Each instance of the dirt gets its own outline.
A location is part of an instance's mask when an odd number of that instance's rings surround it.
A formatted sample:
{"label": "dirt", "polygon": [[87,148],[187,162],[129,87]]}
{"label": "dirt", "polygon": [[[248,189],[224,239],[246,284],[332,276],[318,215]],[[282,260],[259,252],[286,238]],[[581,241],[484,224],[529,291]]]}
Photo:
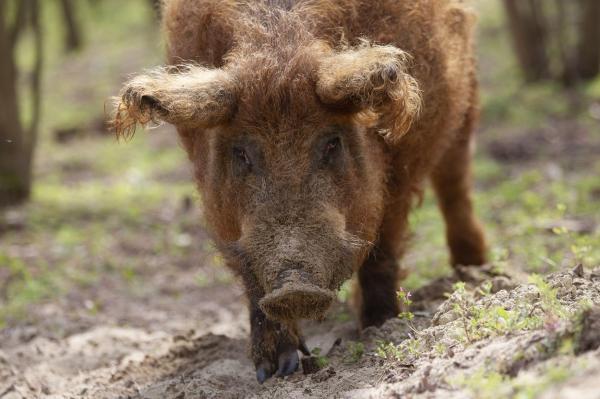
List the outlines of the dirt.
{"label": "dirt", "polygon": [[483,151],[492,158],[502,163],[523,164],[532,163],[541,159],[560,160],[560,164],[567,170],[577,170],[588,163],[600,149],[600,145],[593,131],[580,122],[572,119],[562,119],[553,121],[537,128],[521,128],[505,131],[501,137],[481,140]]}
{"label": "dirt", "polygon": [[[569,368],[569,375],[561,382],[553,382],[539,393],[548,398],[600,398],[600,353],[597,326],[600,313],[596,307],[588,310],[583,322],[565,320],[557,327],[544,327],[518,331],[467,342],[459,339],[462,321],[456,310],[456,294],[442,302],[427,300],[427,293],[448,285],[447,281],[439,281],[415,293],[415,319],[410,322],[399,319],[390,320],[380,328],[369,328],[359,333],[353,320],[340,321],[347,310],[345,304],[337,304],[323,323],[306,323],[304,329],[310,348],[320,347],[328,365],[312,374],[306,375],[300,371],[284,379],[271,379],[261,386],[256,382],[253,367],[247,356],[247,315],[241,293],[235,284],[203,289],[195,288],[182,297],[169,299],[123,304],[116,297],[110,310],[91,319],[74,315],[60,321],[65,332],[62,337],[43,325],[21,326],[3,330],[0,348],[0,399],[36,398],[192,398],[287,397],[291,398],[320,397],[358,398],[401,397],[455,398],[480,397],[464,380],[483,369],[499,373],[507,378],[543,380],[549,366],[556,363]],[[561,307],[574,313],[584,300],[600,306],[600,272],[576,270],[552,274],[546,279],[555,290]],[[488,309],[499,304],[509,311],[524,303],[530,304],[533,313],[540,311],[541,301],[538,288],[528,283],[480,297],[473,302]],[[381,341],[401,343],[414,338],[419,339],[423,346],[402,359],[384,359],[375,353]],[[64,309],[55,304],[40,308],[40,313],[56,323]],[[563,354],[556,349],[566,337],[574,337],[576,350]],[[178,280],[169,282],[171,286],[185,287],[185,275]],[[363,344],[364,350],[362,356],[356,354],[357,341]]]}

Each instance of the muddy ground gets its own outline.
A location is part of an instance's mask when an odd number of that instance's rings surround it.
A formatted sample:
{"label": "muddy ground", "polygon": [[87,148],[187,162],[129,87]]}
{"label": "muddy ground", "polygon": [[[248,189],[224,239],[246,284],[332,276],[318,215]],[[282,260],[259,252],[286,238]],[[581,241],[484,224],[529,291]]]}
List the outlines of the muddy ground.
{"label": "muddy ground", "polygon": [[[545,398],[600,398],[600,311],[592,307],[583,317],[577,312],[600,304],[600,270],[588,272],[580,269],[549,275],[547,288],[557,299],[556,303],[544,296],[544,285],[529,283],[517,285],[502,276],[493,278],[493,286],[456,292],[444,302],[431,300],[431,293],[450,288],[449,280],[440,280],[414,293],[414,320],[393,319],[380,328],[369,328],[359,333],[353,320],[342,321],[343,305],[337,306],[323,323],[307,323],[304,330],[311,348],[319,347],[328,363],[320,370],[307,376],[300,371],[286,379],[271,379],[261,386],[256,381],[252,365],[247,356],[247,317],[240,291],[233,285],[208,290],[188,289],[186,275],[164,283],[164,289],[186,291],[182,298],[153,298],[137,303],[120,303],[106,291],[108,311],[91,319],[67,312],[59,306],[49,305],[39,311],[45,316],[40,324],[3,330],[0,348],[0,399],[36,398],[235,398],[248,397],[323,398],[328,397],[351,398],[408,397],[440,398],[508,397],[529,392]],[[473,323],[474,308],[490,312],[500,305],[521,320],[539,316],[541,324],[489,332],[486,322],[469,330],[469,339],[465,338],[464,322]],[[400,344],[398,352],[385,350],[382,342]],[[50,333],[57,324],[70,331],[61,331],[62,339]],[[513,322],[512,314],[493,319],[506,323]],[[460,311],[462,305],[467,306],[469,315]]]}

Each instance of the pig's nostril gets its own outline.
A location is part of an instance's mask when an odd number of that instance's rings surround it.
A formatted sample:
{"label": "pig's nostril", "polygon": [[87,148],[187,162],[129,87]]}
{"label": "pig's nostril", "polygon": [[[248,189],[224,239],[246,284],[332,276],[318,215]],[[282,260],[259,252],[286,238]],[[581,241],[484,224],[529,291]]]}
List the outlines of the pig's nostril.
{"label": "pig's nostril", "polygon": [[272,319],[281,321],[305,318],[312,319],[317,319],[321,318],[334,300],[333,292],[320,288],[326,286],[324,281],[320,281],[318,274],[313,273],[304,262],[285,261],[280,264],[280,269],[268,288],[269,293],[260,301],[259,305],[265,314]]}
{"label": "pig's nostril", "polygon": [[304,268],[304,266],[302,263],[298,262],[288,261],[284,261],[282,265],[282,267],[283,271],[292,270],[299,270]]}
{"label": "pig's nostril", "polygon": [[298,262],[293,265],[300,265],[294,268],[292,268],[286,264],[284,269],[279,272],[276,279],[271,288],[273,289],[278,289],[282,287],[287,284],[297,283],[308,284],[312,283],[309,273],[306,272]]}

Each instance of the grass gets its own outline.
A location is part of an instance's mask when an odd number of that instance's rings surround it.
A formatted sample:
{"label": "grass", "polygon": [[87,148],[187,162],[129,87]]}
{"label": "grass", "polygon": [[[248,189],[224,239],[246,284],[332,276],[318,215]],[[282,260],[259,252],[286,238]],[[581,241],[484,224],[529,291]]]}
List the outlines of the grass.
{"label": "grass", "polygon": [[536,398],[551,387],[569,378],[572,373],[566,366],[559,365],[548,365],[542,370],[541,375],[534,378],[514,378],[492,371],[487,371],[483,368],[474,373],[467,376],[458,376],[451,381],[455,387],[466,388],[474,397],[484,399],[508,398],[529,399]]}
{"label": "grass", "polygon": [[359,361],[363,356],[365,352],[365,348],[363,342],[355,342],[353,341],[348,343],[347,353],[345,357],[345,361],[349,363],[355,363]]}
{"label": "grass", "polygon": [[[467,358],[482,364],[466,374],[461,371],[444,375],[448,384],[455,389],[468,390],[475,398],[535,398],[552,386],[556,385],[573,375],[573,370],[580,372],[585,369],[585,359],[575,357],[585,315],[593,306],[585,299],[573,307],[566,307],[558,298],[558,290],[540,276],[533,274],[528,287],[521,287],[523,295],[508,300],[502,293],[491,295],[491,283],[485,283],[476,290],[467,290],[464,282],[456,283],[447,303],[440,309],[446,309],[441,322],[421,331],[414,330],[414,335],[400,342],[377,341],[374,354],[386,361],[386,368],[420,364],[434,358],[447,359],[456,355],[448,353],[449,348],[454,348],[452,352],[472,353]],[[507,358],[488,352],[482,360],[478,342],[496,337],[501,339],[481,344],[489,349],[495,345],[512,341],[513,353],[507,353]],[[524,331],[543,330],[545,334],[537,336],[535,343],[521,339]],[[454,364],[461,364],[458,356]],[[575,368],[569,362],[578,364]]]}
{"label": "grass", "polygon": [[[63,46],[63,26],[58,2],[41,2],[44,39],[44,60],[42,114],[36,158],[35,181],[31,201],[24,207],[13,212],[25,228],[7,231],[0,238],[0,326],[27,315],[27,306],[65,295],[78,287],[93,286],[108,275],[130,283],[140,280],[148,266],[148,257],[164,253],[174,262],[186,256],[181,237],[194,228],[186,216],[178,214],[183,198],[197,198],[189,173],[185,153],[171,140],[159,137],[173,131],[158,131],[151,137],[142,135],[128,143],[118,143],[102,134],[105,103],[110,96],[117,93],[121,81],[131,72],[162,63],[162,44],[153,12],[145,0],[111,1],[75,3],[85,46],[77,52],[65,54]],[[27,74],[33,59],[31,35],[26,34],[17,46],[17,62],[22,72],[19,86],[26,94]],[[55,130],[74,128],[80,133],[67,144],[55,140]],[[22,95],[21,113],[25,122],[29,119],[30,107],[27,95]],[[136,253],[127,257],[124,248]],[[165,213],[176,213],[170,219]]]}
{"label": "grass", "polygon": [[[475,192],[476,209],[485,227],[490,245],[490,259],[498,264],[510,264],[526,272],[545,274],[581,263],[590,268],[600,265],[600,236],[597,231],[591,234],[570,231],[565,221],[581,219],[599,223],[600,203],[596,198],[600,183],[596,178],[600,172],[600,161],[585,171],[576,171],[558,180],[552,180],[537,169],[511,171],[512,166],[504,167],[505,176],[501,177],[502,165],[480,154],[475,163],[475,181],[486,188]],[[412,241],[412,247],[407,259],[411,275],[403,285],[412,291],[428,281],[450,273],[445,243],[443,222],[432,194],[428,192],[422,206],[413,213],[410,220],[415,236]]]}

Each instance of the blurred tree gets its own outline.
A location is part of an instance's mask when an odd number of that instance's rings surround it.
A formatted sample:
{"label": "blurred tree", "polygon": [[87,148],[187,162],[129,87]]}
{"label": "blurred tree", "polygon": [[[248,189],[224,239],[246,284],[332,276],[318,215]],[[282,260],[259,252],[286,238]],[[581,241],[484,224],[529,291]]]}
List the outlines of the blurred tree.
{"label": "blurred tree", "polygon": [[[39,5],[38,0],[22,0],[12,3],[8,0],[0,0],[0,68],[0,134],[0,206],[16,204],[26,199],[29,195],[31,186],[32,174],[33,153],[36,143],[40,109],[40,82],[42,67],[42,33],[40,27]],[[30,85],[32,103],[31,110],[31,118],[29,126],[24,126],[20,118],[17,82],[18,72],[15,48],[22,33],[29,28],[33,36],[34,54],[34,61],[29,81]],[[13,19],[8,15],[13,10]]]}
{"label": "blurred tree", "polygon": [[539,0],[504,0],[505,8],[508,16],[508,20],[513,39],[516,55],[521,66],[526,80],[532,82],[550,77],[548,60],[545,43],[546,41],[546,28],[541,5]]}
{"label": "blurred tree", "polygon": [[161,2],[162,4],[162,0],[147,0],[150,5],[153,9],[158,17],[160,18],[162,9]]}
{"label": "blurred tree", "polygon": [[60,0],[62,12],[65,24],[65,47],[68,52],[78,50],[82,45],[81,33],[75,12],[74,4],[72,0]]}
{"label": "blurred tree", "polygon": [[578,48],[578,72],[580,77],[584,79],[590,79],[595,77],[600,71],[600,0],[579,0],[581,8],[581,16],[580,29]]}
{"label": "blurred tree", "polygon": [[[154,11],[156,16],[159,18],[161,17],[162,5],[163,0],[146,0],[149,5],[153,10]],[[89,0],[89,1],[92,5],[93,6],[97,6],[100,1],[101,0]]]}
{"label": "blurred tree", "polygon": [[579,81],[593,79],[600,73],[600,0],[503,0],[516,55],[526,81],[533,82],[548,79],[560,81],[566,85],[571,85]]}

